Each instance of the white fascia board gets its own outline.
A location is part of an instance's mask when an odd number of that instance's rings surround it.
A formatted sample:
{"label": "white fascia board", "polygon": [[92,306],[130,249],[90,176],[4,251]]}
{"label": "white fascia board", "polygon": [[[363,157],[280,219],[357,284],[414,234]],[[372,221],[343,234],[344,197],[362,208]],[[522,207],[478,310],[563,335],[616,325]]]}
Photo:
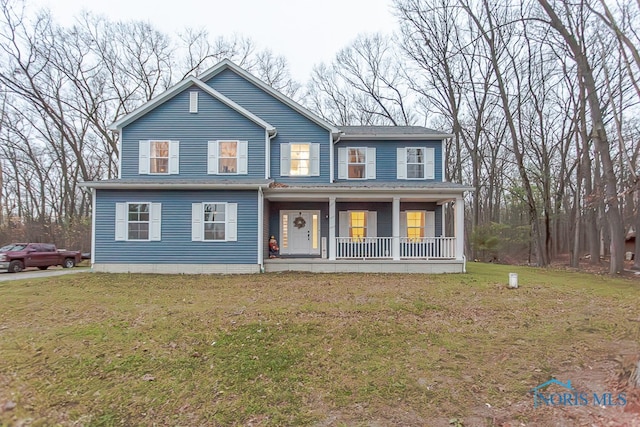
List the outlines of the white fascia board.
{"label": "white fascia board", "polygon": [[286,96],[240,67],[227,58],[220,62],[198,76],[201,81],[207,81],[227,68],[229,68],[244,78],[273,96],[280,101],[317,124],[331,132],[333,137],[337,138],[340,133],[339,129],[290,98]]}
{"label": "white fascia board", "polygon": [[210,190],[214,189],[243,190],[255,190],[260,188],[265,189],[269,187],[270,183],[259,184],[227,183],[174,183],[165,181],[154,183],[138,183],[104,182],[96,181],[94,182],[83,182],[78,184],[82,187],[100,189],[136,190]]}
{"label": "white fascia board", "polygon": [[192,75],[185,79],[149,101],[137,109],[121,118],[109,126],[109,130],[118,131],[129,124],[151,111],[171,98],[192,86],[196,86],[221,102],[244,116],[255,123],[262,127],[270,133],[275,133],[275,127],[271,125],[207,85]]}

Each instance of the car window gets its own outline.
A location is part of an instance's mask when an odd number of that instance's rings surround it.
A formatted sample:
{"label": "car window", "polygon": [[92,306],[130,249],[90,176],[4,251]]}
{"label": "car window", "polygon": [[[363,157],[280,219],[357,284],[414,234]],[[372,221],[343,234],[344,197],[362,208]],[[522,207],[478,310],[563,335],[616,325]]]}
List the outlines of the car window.
{"label": "car window", "polygon": [[0,252],[5,252],[20,251],[25,249],[26,245],[12,244],[10,244],[0,248]]}

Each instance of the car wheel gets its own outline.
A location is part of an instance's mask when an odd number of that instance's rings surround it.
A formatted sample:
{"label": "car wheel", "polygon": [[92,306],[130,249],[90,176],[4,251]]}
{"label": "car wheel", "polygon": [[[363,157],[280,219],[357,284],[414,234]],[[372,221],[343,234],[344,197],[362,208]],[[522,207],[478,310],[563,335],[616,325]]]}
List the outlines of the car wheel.
{"label": "car wheel", "polygon": [[15,261],[11,261],[9,265],[8,270],[10,273],[17,273],[23,270],[24,269],[24,265],[21,261],[17,260],[13,260]]}
{"label": "car wheel", "polygon": [[47,266],[39,266],[38,269],[43,270],[45,270],[49,267]]}
{"label": "car wheel", "polygon": [[75,265],[75,260],[72,258],[66,258],[63,263],[63,268],[73,268]]}

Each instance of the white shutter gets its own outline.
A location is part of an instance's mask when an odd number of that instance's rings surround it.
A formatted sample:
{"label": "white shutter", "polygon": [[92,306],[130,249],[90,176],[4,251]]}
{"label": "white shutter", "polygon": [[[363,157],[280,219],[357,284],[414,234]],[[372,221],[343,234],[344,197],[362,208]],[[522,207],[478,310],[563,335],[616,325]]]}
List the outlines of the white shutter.
{"label": "white shutter", "polygon": [[290,143],[280,143],[280,176],[290,176]]}
{"label": "white shutter", "polygon": [[377,237],[377,211],[368,211],[367,216],[367,232],[366,237]]}
{"label": "white shutter", "polygon": [[425,237],[435,237],[435,211],[426,211],[425,214]]}
{"label": "white shutter", "polygon": [[339,214],[339,237],[349,237],[349,212],[347,211],[340,211]]}
{"label": "white shutter", "polygon": [[310,176],[320,176],[320,143],[310,143]]}
{"label": "white shutter", "polygon": [[237,241],[237,203],[228,203],[226,206],[226,224],[225,241]]}
{"label": "white shutter", "polygon": [[161,241],[161,203],[150,203],[150,241]]}
{"label": "white shutter", "polygon": [[203,241],[203,236],[204,232],[203,227],[203,210],[202,203],[192,203],[192,241]]}
{"label": "white shutter", "polygon": [[122,241],[127,240],[127,203],[115,203],[115,241]]}
{"label": "white shutter", "polygon": [[238,141],[238,156],[237,160],[238,174],[248,174],[248,141]]}
{"label": "white shutter", "polygon": [[139,174],[149,174],[149,170],[150,162],[149,158],[150,154],[150,143],[148,140],[139,141]]}
{"label": "white shutter", "polygon": [[339,147],[338,150],[338,179],[347,179],[348,177],[347,150],[349,150],[345,147]]}
{"label": "white shutter", "polygon": [[376,179],[376,147],[368,147],[367,150],[366,159],[367,163],[366,168],[366,179]]}
{"label": "white shutter", "polygon": [[397,179],[407,179],[406,166],[406,148],[400,146],[397,150]]}
{"label": "white shutter", "polygon": [[207,174],[218,174],[218,141],[208,141],[208,159]]}
{"label": "white shutter", "polygon": [[169,146],[170,144],[169,155],[169,174],[179,174],[179,141],[170,141]]}
{"label": "white shutter", "polygon": [[190,97],[189,112],[192,113],[197,113],[198,111],[198,92],[194,91],[190,91]]}
{"label": "white shutter", "polygon": [[431,148],[425,148],[425,160],[425,179],[435,179],[435,150],[432,146]]}
{"label": "white shutter", "polygon": [[400,236],[398,237],[408,237],[407,220],[407,212],[405,211],[401,211],[400,214]]}

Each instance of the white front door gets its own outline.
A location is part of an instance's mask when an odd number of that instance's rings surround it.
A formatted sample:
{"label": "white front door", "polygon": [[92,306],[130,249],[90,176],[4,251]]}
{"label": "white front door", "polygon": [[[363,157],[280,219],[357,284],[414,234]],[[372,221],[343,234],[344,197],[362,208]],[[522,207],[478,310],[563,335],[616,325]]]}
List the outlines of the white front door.
{"label": "white front door", "polygon": [[320,253],[320,247],[319,242],[320,238],[319,219],[320,211],[280,211],[281,221],[280,250],[281,254],[300,255],[314,255]]}

